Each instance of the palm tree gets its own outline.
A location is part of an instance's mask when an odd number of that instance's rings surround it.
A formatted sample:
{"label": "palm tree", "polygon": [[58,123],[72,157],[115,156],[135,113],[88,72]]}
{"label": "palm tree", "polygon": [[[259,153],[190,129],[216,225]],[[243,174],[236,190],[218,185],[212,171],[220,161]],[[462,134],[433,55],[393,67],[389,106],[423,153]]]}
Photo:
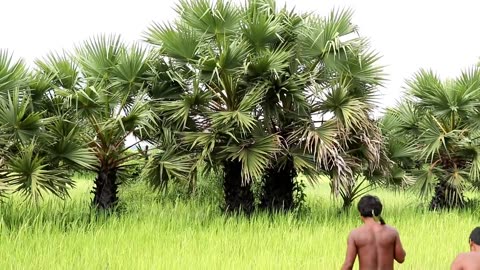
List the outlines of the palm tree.
{"label": "palm tree", "polygon": [[95,160],[92,153],[84,142],[79,139],[80,129],[76,123],[70,121],[61,115],[50,115],[36,106],[40,99],[45,98],[32,95],[42,83],[39,77],[35,76],[26,69],[22,61],[13,62],[11,56],[5,51],[0,51],[0,153],[1,157],[0,164],[0,190],[11,190],[21,193],[36,203],[42,198],[44,193],[51,193],[62,198],[68,197],[68,189],[75,184],[71,178],[73,169],[92,169]]}
{"label": "palm tree", "polygon": [[[257,44],[265,55],[262,63],[259,55],[251,53],[255,48],[252,42],[246,42],[242,33],[249,31],[243,23],[245,14],[244,9],[224,1],[218,1],[213,5],[206,1],[201,0],[189,2],[181,1],[177,9],[181,20],[174,25],[152,25],[147,34],[147,41],[158,46],[159,54],[163,59],[167,59],[175,78],[182,82],[183,93],[180,99],[161,103],[160,114],[179,129],[182,142],[180,148],[197,153],[197,161],[193,161],[187,152],[184,158],[193,162],[184,162],[185,167],[182,171],[189,175],[197,169],[188,169],[193,166],[197,168],[206,164],[207,168],[224,170],[225,208],[230,211],[242,210],[248,213],[253,210],[254,196],[250,186],[253,180],[261,178],[265,169],[280,148],[279,135],[267,133],[259,119],[259,110],[268,86],[263,80],[248,81],[248,74],[258,68],[263,68],[262,72],[271,73],[286,66],[283,60],[285,53],[273,51],[264,44]],[[154,169],[165,164],[159,160],[152,160],[150,168]],[[275,40],[275,29],[266,29],[270,32],[270,39]],[[161,185],[160,177],[149,177],[160,181],[155,184]],[[274,57],[281,57],[278,62],[272,61]],[[177,175],[173,171],[170,175]]]}
{"label": "palm tree", "polygon": [[[386,117],[390,131],[387,136],[399,138],[401,143],[397,148],[401,154],[400,157],[408,157],[398,165],[408,174],[412,176],[415,181],[414,185],[423,197],[435,194],[430,202],[430,209],[436,209],[460,207],[465,204],[464,192],[478,184],[478,178],[480,170],[479,126],[478,122],[480,95],[480,71],[477,67],[463,72],[457,79],[442,81],[433,72],[421,70],[407,84],[409,89],[406,99],[397,107],[390,110]],[[414,152],[414,157],[409,157]]]}
{"label": "palm tree", "polygon": [[377,64],[378,56],[368,49],[368,45],[363,38],[354,34],[358,28],[351,22],[352,14],[351,10],[332,11],[328,17],[300,16],[283,8],[276,16],[280,19],[282,28],[276,32],[282,35],[278,46],[292,48],[292,52],[287,60],[288,66],[280,76],[272,76],[271,85],[263,106],[268,130],[281,135],[285,151],[276,164],[267,170],[263,188],[262,206],[277,209],[293,207],[292,196],[294,185],[294,178],[300,171],[314,182],[319,174],[328,174],[331,178],[332,191],[336,194],[345,194],[359,176],[368,176],[375,171],[384,173],[384,166],[388,159],[383,153],[384,149],[380,132],[371,118],[376,102],[375,97],[383,78],[381,67]]}
{"label": "palm tree", "polygon": [[154,126],[155,120],[150,108],[150,100],[147,95],[147,91],[151,87],[149,83],[150,69],[148,62],[148,52],[136,44],[128,47],[123,44],[118,36],[100,36],[91,39],[76,48],[75,55],[51,55],[42,61],[37,61],[38,71],[38,76],[50,78],[50,84],[47,92],[53,97],[49,100],[62,105],[56,112],[81,125],[83,133],[82,139],[94,153],[96,158],[96,165],[90,169],[97,174],[94,189],[93,206],[99,209],[110,209],[114,207],[118,200],[117,194],[123,171],[132,159],[141,154],[137,151],[127,152],[131,148],[139,144],[141,140],[137,140],[128,144],[130,137],[146,138]]}
{"label": "palm tree", "polygon": [[[323,172],[331,174],[334,191],[338,194],[340,188],[350,181],[354,167],[359,161],[343,150],[356,137],[359,145],[367,145],[370,155],[364,155],[373,169],[379,166],[379,144],[367,140],[373,131],[379,133],[370,123],[369,115],[374,105],[372,97],[382,78],[381,69],[376,66],[377,55],[368,51],[362,38],[343,39],[357,29],[351,23],[351,11],[334,12],[327,18],[299,15],[286,9],[276,10],[274,1],[249,1],[246,6],[240,8],[219,0],[214,5],[204,0],[189,2],[183,1],[176,7],[181,19],[173,25],[154,24],[147,32],[147,41],[157,46],[160,60],[168,63],[172,80],[180,81],[185,92],[179,100],[161,103],[160,114],[170,123],[177,123],[176,128],[183,131],[182,136],[182,154],[195,149],[200,155],[200,161],[206,161],[211,168],[223,168],[225,197],[227,208],[252,208],[253,196],[249,186],[251,181],[263,179],[261,207],[272,209],[290,209],[293,205],[294,179],[298,173],[303,173],[313,181]],[[183,162],[184,168],[170,174],[176,177],[191,175],[187,162]],[[161,163],[152,160],[151,171],[169,171]],[[161,178],[149,174],[149,178],[157,180],[157,186],[162,184]],[[331,116],[319,126],[318,119]],[[185,160],[193,160],[186,155]]]}

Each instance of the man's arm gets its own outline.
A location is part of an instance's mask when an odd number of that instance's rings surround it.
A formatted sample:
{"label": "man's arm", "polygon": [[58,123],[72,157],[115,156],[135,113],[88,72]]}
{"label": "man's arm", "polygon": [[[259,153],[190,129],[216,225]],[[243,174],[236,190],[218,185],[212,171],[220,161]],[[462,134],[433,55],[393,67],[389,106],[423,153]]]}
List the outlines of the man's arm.
{"label": "man's arm", "polygon": [[396,231],[395,247],[395,251],[394,255],[395,259],[398,263],[403,263],[405,259],[406,253],[402,245],[399,235],[398,231]]}
{"label": "man's arm", "polygon": [[345,261],[341,269],[344,270],[351,270],[353,267],[357,254],[357,250],[354,239],[354,234],[355,233],[351,232],[348,237],[347,244],[347,251]]}
{"label": "man's arm", "polygon": [[451,266],[451,270],[463,270],[462,262],[463,260],[461,255],[458,255],[454,261],[453,262]]}

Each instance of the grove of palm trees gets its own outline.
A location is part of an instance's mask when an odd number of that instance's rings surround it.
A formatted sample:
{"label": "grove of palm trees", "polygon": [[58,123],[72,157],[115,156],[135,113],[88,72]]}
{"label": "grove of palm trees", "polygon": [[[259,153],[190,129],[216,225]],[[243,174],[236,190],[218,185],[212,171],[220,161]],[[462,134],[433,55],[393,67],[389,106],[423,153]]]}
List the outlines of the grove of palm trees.
{"label": "grove of palm trees", "polygon": [[[0,239],[1,269],[339,269],[344,261],[348,232],[362,223],[356,205],[360,197],[367,194],[377,195],[383,203],[385,220],[399,231],[408,256],[404,264],[395,264],[395,269],[447,269],[457,254],[468,250],[467,235],[479,221],[480,131],[480,66],[465,67],[456,78],[440,78],[434,71],[419,67],[418,72],[405,79],[405,92],[396,105],[383,110],[380,90],[390,78],[380,63],[381,55],[353,19],[353,9],[334,8],[326,17],[279,6],[274,0],[248,0],[241,4],[225,0],[178,0],[175,20],[151,22],[137,43],[128,43],[118,34],[95,35],[69,50],[54,52],[39,57],[31,65],[0,48]],[[440,237],[448,241],[443,247],[438,242]]]}

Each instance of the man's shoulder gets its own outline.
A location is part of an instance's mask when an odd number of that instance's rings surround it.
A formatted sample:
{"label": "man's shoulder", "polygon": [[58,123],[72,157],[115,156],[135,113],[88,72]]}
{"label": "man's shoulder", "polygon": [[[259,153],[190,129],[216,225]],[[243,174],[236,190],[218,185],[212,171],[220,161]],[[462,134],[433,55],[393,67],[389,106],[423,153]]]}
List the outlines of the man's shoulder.
{"label": "man's shoulder", "polygon": [[480,260],[480,252],[465,252],[463,253],[459,253],[456,258],[457,259],[469,259]]}
{"label": "man's shoulder", "polygon": [[393,234],[397,234],[395,235],[399,234],[397,229],[395,227],[388,225],[384,225],[386,230]]}
{"label": "man's shoulder", "polygon": [[464,252],[466,253],[459,253],[455,258],[453,262],[453,265],[462,265],[467,259],[468,261],[468,257],[470,257],[470,253],[468,252]]}
{"label": "man's shoulder", "polygon": [[471,261],[473,258],[473,260],[477,260],[479,257],[476,256],[478,255],[472,252],[465,252],[463,253],[459,253],[456,257],[454,261],[458,263],[458,262]]}
{"label": "man's shoulder", "polygon": [[355,228],[351,230],[349,234],[349,238],[356,238],[357,236],[358,235],[362,233],[362,228],[361,226],[356,228]]}

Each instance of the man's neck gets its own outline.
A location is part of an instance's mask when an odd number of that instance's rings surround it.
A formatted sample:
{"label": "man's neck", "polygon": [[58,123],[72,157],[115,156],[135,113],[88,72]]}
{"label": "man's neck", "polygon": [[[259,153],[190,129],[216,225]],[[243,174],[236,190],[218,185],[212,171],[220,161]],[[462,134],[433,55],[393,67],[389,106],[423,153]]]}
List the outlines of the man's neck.
{"label": "man's neck", "polygon": [[362,220],[365,225],[372,225],[377,224],[379,223],[372,218],[370,217],[363,217]]}

